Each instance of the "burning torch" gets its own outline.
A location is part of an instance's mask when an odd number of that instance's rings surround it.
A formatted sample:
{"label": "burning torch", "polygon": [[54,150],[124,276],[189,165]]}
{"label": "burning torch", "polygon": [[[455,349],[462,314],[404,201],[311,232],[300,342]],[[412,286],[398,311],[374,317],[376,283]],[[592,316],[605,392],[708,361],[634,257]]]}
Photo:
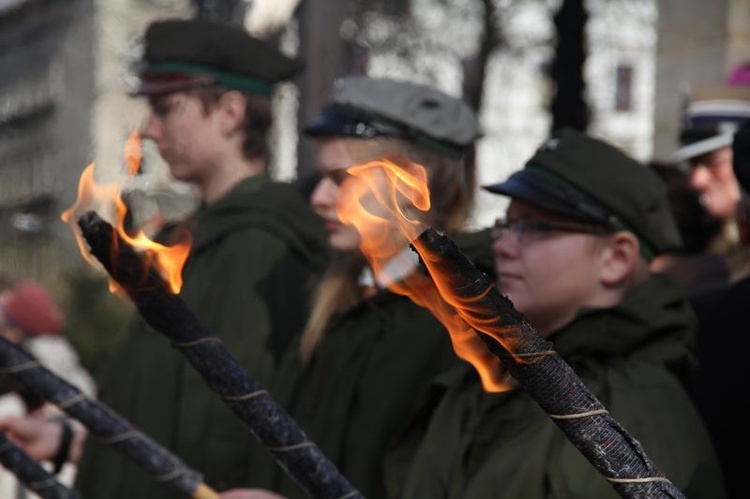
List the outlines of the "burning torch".
{"label": "burning torch", "polygon": [[[76,234],[83,257],[95,264],[99,262],[110,275],[110,290],[127,295],[136,306],[143,319],[154,329],[168,337],[174,347],[181,351],[208,384],[272,454],[279,464],[312,497],[328,499],[357,498],[361,496],[336,468],[308,438],[295,422],[270,396],[257,380],[248,373],[226,346],[203,325],[177,294],[182,286],[181,268],[188,256],[190,241],[167,247],[150,240],[142,230],[133,236],[124,228],[127,208],[120,198],[117,185],[99,186],[94,183],[93,164],[82,174],[77,203],[63,214],[63,220],[69,223]],[[114,223],[110,223],[89,208],[96,203]]]}
{"label": "burning torch", "polygon": [[143,318],[151,327],[167,336],[174,347],[181,351],[209,385],[250,429],[259,440],[273,455],[281,466],[313,497],[337,499],[362,497],[307,437],[292,418],[274,401],[260,383],[249,374],[221,341],[212,334],[169,287],[153,266],[145,265],[143,257],[124,241],[121,235],[95,213],[89,212],[80,218],[78,223],[93,255],[99,260],[123,291],[130,297]]}
{"label": "burning torch", "polygon": [[393,280],[389,288],[406,295],[432,311],[450,332],[457,354],[474,364],[486,389],[496,392],[505,385],[504,373],[512,375],[619,494],[626,498],[647,497],[684,498],[683,494],[659,471],[646,454],[640,443],[619,424],[550,345],[496,288],[494,282],[471,264],[450,239],[422,222],[415,212],[429,210],[430,204],[425,169],[402,158],[390,158],[348,168],[347,194],[337,208],[342,223],[353,224],[362,236],[361,247],[377,274],[387,278],[389,264],[410,242],[435,286],[411,286],[409,277]]}

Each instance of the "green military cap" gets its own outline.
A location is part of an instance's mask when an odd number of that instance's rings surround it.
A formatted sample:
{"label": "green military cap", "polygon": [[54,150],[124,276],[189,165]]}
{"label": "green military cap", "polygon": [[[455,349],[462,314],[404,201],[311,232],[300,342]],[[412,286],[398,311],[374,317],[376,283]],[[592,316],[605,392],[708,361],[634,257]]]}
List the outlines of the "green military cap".
{"label": "green military cap", "polygon": [[640,238],[643,255],[649,258],[666,251],[678,249],[682,243],[669,205],[665,185],[655,173],[608,143],[571,129],[564,129],[554,135],[541,146],[521,171],[516,172],[504,182],[483,187],[488,191],[524,200],[545,209],[583,221],[599,224],[613,231],[628,230]]}
{"label": "green military cap", "polygon": [[365,77],[345,77],[336,82],[328,103],[321,115],[304,129],[307,135],[344,135],[367,139],[380,136],[402,138],[445,153],[459,156],[481,135],[476,115],[466,103],[429,86],[396,80]]}
{"label": "green military cap", "polygon": [[251,94],[270,95],[274,84],[292,78],[301,68],[300,62],[285,55],[272,46],[252,36],[241,28],[204,20],[180,20],[155,21],[148,28],[145,35],[143,59],[138,70],[141,81],[139,86],[133,93],[139,96],[178,91],[204,84],[219,84],[229,89],[240,90]]}

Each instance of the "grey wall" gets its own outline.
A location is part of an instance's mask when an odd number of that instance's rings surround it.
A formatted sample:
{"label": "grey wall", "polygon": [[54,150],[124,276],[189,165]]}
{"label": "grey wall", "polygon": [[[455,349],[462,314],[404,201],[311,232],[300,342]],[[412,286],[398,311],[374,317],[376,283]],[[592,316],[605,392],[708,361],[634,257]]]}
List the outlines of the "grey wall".
{"label": "grey wall", "polygon": [[728,69],[729,10],[732,0],[658,0],[659,11],[658,30],[654,130],[654,157],[666,160],[674,150],[677,144],[683,93],[689,85],[715,84],[725,80]]}

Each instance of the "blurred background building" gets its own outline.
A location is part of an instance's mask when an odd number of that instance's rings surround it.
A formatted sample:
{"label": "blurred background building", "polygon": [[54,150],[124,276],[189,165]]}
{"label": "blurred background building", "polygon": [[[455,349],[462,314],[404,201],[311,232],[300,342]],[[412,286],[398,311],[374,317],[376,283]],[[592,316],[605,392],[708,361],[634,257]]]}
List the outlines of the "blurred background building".
{"label": "blurred background building", "polygon": [[51,275],[58,271],[59,266],[71,263],[74,255],[60,249],[60,241],[67,238],[67,230],[59,222],[59,214],[63,207],[75,197],[77,171],[80,165],[89,160],[92,138],[90,124],[95,94],[93,82],[95,37],[92,6],[90,0],[0,0],[0,266],[3,273],[28,276]]}

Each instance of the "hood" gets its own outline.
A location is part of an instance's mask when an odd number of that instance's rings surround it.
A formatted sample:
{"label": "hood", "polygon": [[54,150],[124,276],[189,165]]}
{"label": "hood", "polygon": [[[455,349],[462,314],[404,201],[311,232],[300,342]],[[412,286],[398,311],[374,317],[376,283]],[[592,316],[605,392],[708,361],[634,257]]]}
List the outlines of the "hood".
{"label": "hood", "polygon": [[574,322],[549,337],[556,349],[574,368],[586,359],[611,362],[637,355],[639,359],[665,365],[671,371],[684,380],[697,365],[695,353],[697,338],[697,321],[677,281],[666,275],[655,275],[630,291],[619,304],[611,308],[582,310]]}
{"label": "hood", "polygon": [[197,254],[204,248],[232,232],[248,227],[252,227],[267,231],[284,239],[296,253],[309,262],[320,263],[328,253],[327,241],[322,221],[296,189],[292,185],[272,182],[266,172],[240,182],[222,198],[210,206],[202,206],[193,216],[190,221],[190,227],[194,237],[191,253]]}

